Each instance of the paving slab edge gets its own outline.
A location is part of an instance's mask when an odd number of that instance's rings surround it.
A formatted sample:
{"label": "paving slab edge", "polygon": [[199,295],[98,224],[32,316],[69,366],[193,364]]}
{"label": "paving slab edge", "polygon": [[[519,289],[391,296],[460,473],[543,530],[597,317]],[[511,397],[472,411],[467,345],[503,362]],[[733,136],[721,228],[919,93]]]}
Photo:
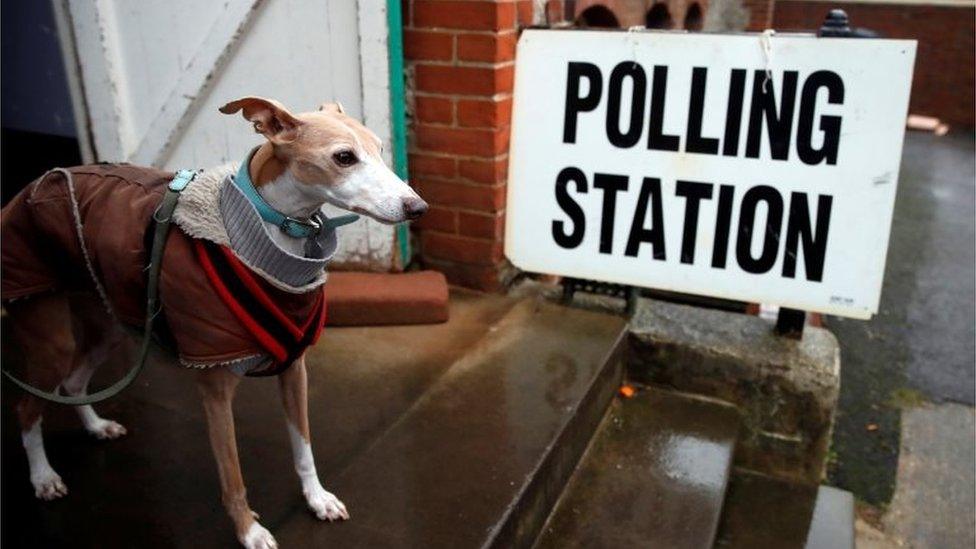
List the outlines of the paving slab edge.
{"label": "paving slab edge", "polygon": [[624,376],[628,333],[625,325],[613,346],[606,356],[603,367],[594,378],[585,396],[576,406],[552,443],[548,446],[527,482],[523,486],[514,502],[490,533],[483,547],[488,548],[528,548],[533,546],[578,464],[594,437]]}

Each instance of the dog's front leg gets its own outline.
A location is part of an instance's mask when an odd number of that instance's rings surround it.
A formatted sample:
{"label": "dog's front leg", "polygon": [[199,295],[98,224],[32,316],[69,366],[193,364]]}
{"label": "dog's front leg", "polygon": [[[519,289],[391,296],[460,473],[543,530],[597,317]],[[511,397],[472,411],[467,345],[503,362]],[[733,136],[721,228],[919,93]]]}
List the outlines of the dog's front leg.
{"label": "dog's front leg", "polygon": [[287,417],[289,436],[293,453],[295,468],[301,482],[303,493],[309,507],[320,520],[348,519],[349,515],[344,504],[334,495],[323,488],[318,478],[310,443],[310,433],[307,410],[307,373],[303,354],[290,368],[279,376],[279,381],[283,403]]}
{"label": "dog's front leg", "polygon": [[241,543],[249,549],[270,549],[278,547],[271,533],[256,521],[257,515],[250,508],[247,500],[238,457],[232,407],[233,396],[240,378],[224,367],[215,367],[200,371],[197,382],[203,398],[203,403],[208,423],[209,438],[217,464],[222,494],[222,501],[235,526],[236,534]]}

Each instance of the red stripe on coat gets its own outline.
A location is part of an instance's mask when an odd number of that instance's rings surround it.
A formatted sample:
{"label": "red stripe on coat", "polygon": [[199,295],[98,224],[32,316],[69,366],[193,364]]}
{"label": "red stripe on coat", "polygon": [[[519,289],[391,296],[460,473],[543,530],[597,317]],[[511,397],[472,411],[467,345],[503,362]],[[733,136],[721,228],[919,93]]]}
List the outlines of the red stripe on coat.
{"label": "red stripe on coat", "polygon": [[[238,278],[251,293],[254,298],[277,320],[293,335],[296,341],[300,341],[304,334],[304,330],[295,325],[277,306],[261,287],[251,274],[249,269],[236,257],[230,249],[225,246],[218,247]],[[312,316],[317,312],[313,307]]]}
{"label": "red stripe on coat", "polygon": [[272,336],[257,323],[244,309],[231,294],[218,275],[210,259],[203,243],[195,238],[193,242],[199,259],[206,275],[220,298],[250,333],[257,339],[259,344],[270,353],[277,363],[281,363],[287,359],[288,351]]}

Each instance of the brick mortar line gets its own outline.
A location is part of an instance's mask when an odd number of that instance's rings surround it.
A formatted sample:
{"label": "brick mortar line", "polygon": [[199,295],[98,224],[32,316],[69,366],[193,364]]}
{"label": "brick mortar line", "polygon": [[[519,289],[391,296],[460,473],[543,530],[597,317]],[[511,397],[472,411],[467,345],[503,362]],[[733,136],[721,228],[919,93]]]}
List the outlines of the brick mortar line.
{"label": "brick mortar line", "polygon": [[[492,158],[477,156],[466,155],[463,157],[449,157],[450,158],[461,160],[475,161],[486,162],[496,162],[500,160],[508,160],[500,155]],[[437,159],[443,160],[448,157],[438,156]],[[424,176],[427,177],[437,177],[436,175],[434,176]],[[482,185],[487,185],[487,183],[482,183]]]}
{"label": "brick mortar line", "polygon": [[499,69],[503,69],[516,66],[514,59],[512,60],[494,62],[480,61],[456,61],[458,62],[439,60],[410,60],[409,63],[415,66],[419,65],[454,68],[468,68]]}
{"label": "brick mortar line", "polygon": [[485,243],[503,243],[503,241],[499,239],[466,235],[455,233],[451,233],[431,228],[429,229],[420,229],[429,234],[434,234],[452,237],[459,239]]}
{"label": "brick mortar line", "polygon": [[404,27],[404,31],[410,31],[457,36],[499,36],[518,35],[520,29],[505,29],[496,31],[490,30],[462,29],[454,29],[443,27]]}
{"label": "brick mortar line", "polygon": [[459,47],[455,47],[450,59],[426,59],[405,58],[406,63],[414,66],[421,64],[431,66],[444,66],[458,68],[478,68],[503,69],[510,65],[514,64],[515,54],[503,61],[488,61],[476,59],[462,58],[458,58],[458,53]]}
{"label": "brick mortar line", "polygon": [[507,176],[504,181],[500,181],[493,183],[487,183],[479,182],[470,178],[458,177],[448,180],[438,176],[419,175],[417,178],[422,183],[427,182],[445,185],[452,185],[460,187],[482,189],[494,191],[507,186]]}
{"label": "brick mortar line", "polygon": [[441,151],[429,151],[413,147],[408,149],[408,154],[420,154],[441,157],[449,157],[464,160],[493,161],[502,160],[508,157],[510,153],[505,152],[488,156],[475,154],[453,153]]}
{"label": "brick mortar line", "polygon": [[506,159],[509,155],[509,153],[504,153],[490,157],[486,157],[466,155],[457,155],[440,151],[408,150],[408,154],[414,154],[430,156],[443,159],[472,160],[486,162],[493,162]]}
{"label": "brick mortar line", "polygon": [[488,95],[475,96],[458,94],[450,94],[418,90],[414,90],[412,95],[416,98],[430,98],[453,99],[469,99],[473,97],[479,98],[483,101],[493,101],[498,102],[513,98],[514,94],[511,92],[504,92]]}
{"label": "brick mortar line", "polygon": [[458,35],[474,35],[489,36],[493,35],[498,36],[512,34],[518,34],[527,27],[506,27],[498,30],[484,29],[470,29],[443,27],[404,27],[404,30],[425,32],[450,33]]}
{"label": "brick mortar line", "polygon": [[450,97],[461,98],[479,98],[483,99],[495,97],[499,95],[506,95],[511,96],[513,92],[502,92],[494,94],[472,94],[450,93],[431,92],[429,91],[416,90],[412,91],[412,95],[424,94],[422,95],[450,98]]}
{"label": "brick mortar line", "polygon": [[507,176],[506,182],[486,183],[479,183],[473,180],[467,178],[459,178],[464,179],[459,181],[458,178],[450,179],[446,179],[442,177],[434,176],[424,176],[417,177],[421,183],[426,182],[451,185],[468,188],[475,189],[496,190],[507,186]]}
{"label": "brick mortar line", "polygon": [[[464,131],[469,132],[473,131],[478,132],[486,132],[494,134],[498,134],[511,131],[511,124],[507,124],[499,126],[477,127],[472,127],[422,122],[417,122],[411,125],[411,131],[416,141],[417,132],[421,133],[426,129],[431,129],[436,131],[453,130]],[[416,148],[417,152],[428,149]],[[496,156],[503,153],[498,152],[492,156]],[[477,154],[469,154],[473,157]],[[450,151],[440,151],[444,153]],[[414,146],[419,147],[416,143]]]}
{"label": "brick mortar line", "polygon": [[415,129],[417,126],[426,127],[432,127],[440,129],[451,129],[474,130],[503,130],[511,128],[511,123],[497,125],[475,126],[463,126],[456,123],[430,122],[420,121],[414,125]]}
{"label": "brick mortar line", "polygon": [[[500,181],[493,183],[484,183],[471,178],[459,175],[451,176],[443,176],[423,174],[421,177],[426,180],[437,180],[437,182],[448,183],[456,182],[453,180],[461,179],[474,182],[476,184],[483,187],[490,186],[497,186],[503,183]],[[479,161],[484,159],[481,158],[476,158],[466,157],[465,160],[474,160]],[[497,160],[489,159],[488,162],[494,162]],[[439,159],[446,159],[443,157],[436,157]]]}

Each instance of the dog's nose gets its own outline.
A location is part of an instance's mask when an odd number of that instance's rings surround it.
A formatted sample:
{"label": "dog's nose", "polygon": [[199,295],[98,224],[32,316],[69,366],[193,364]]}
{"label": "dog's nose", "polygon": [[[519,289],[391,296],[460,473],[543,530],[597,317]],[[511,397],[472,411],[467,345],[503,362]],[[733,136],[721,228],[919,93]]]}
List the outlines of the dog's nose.
{"label": "dog's nose", "polygon": [[408,197],[403,200],[403,206],[405,214],[408,219],[416,219],[423,215],[428,210],[428,204],[422,199],[418,197]]}

